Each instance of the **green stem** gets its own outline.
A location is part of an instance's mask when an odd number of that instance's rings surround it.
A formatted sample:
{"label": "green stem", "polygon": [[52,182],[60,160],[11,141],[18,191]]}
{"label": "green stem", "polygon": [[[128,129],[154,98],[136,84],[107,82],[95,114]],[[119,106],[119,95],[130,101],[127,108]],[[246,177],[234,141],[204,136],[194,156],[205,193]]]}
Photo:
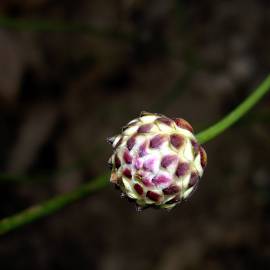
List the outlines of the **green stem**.
{"label": "green stem", "polygon": [[103,148],[102,149],[101,145],[97,144],[91,152],[82,156],[76,161],[72,164],[66,166],[58,170],[53,171],[47,171],[39,172],[38,174],[30,175],[25,175],[6,173],[0,173],[0,184],[8,182],[16,182],[17,184],[36,183],[40,183],[44,182],[44,183],[49,179],[51,180],[59,176],[63,176],[75,170],[81,169],[85,167],[93,157],[97,157]]}
{"label": "green stem", "polygon": [[108,175],[106,174],[95,179],[91,181],[68,193],[58,196],[35,206],[33,206],[19,213],[9,217],[5,218],[0,221],[0,235],[2,235],[17,228],[30,223],[42,217],[49,215],[78,200],[88,196],[92,193],[101,189],[107,185],[108,181]]}
{"label": "green stem", "polygon": [[[15,229],[32,222],[38,219],[52,214],[66,206],[71,204],[80,199],[88,196],[92,193],[105,187],[109,183],[107,174],[99,177],[86,184],[85,184],[71,192],[55,197],[38,205],[29,208],[15,215],[0,220],[0,234],[4,234]],[[232,125],[251,109],[270,89],[270,76],[268,76],[256,90],[234,110],[216,124],[198,134],[197,137],[200,143],[205,143],[220,134]]]}
{"label": "green stem", "polygon": [[20,19],[0,16],[0,28],[5,28],[12,29],[18,31],[32,31],[55,32],[64,32],[83,33],[98,36],[110,38],[115,38],[120,39],[129,40],[134,38],[134,36],[128,33],[124,33],[114,30],[110,29],[98,28],[91,25],[75,23],[71,23],[55,21],[39,20],[34,20]]}
{"label": "green stem", "polygon": [[196,136],[198,140],[201,144],[205,143],[211,140],[221,134],[227,129],[230,127],[242,117],[270,90],[270,74],[242,103],[226,116],[215,124],[211,126],[203,131],[197,134]]}

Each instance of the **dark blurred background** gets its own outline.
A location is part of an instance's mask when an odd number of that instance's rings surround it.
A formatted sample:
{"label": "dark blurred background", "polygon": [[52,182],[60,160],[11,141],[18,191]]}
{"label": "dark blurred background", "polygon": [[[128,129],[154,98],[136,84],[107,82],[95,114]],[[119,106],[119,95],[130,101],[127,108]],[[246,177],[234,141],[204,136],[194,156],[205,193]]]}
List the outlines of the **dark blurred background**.
{"label": "dark blurred background", "polygon": [[[222,1],[152,0],[94,0],[90,1],[14,0],[0,0],[0,218],[5,217],[47,199],[71,190],[109,169],[106,164],[112,148],[105,141],[106,137],[116,134],[125,123],[134,118],[143,110],[162,113],[170,117],[182,117],[191,122],[197,132],[218,120],[243,100],[270,71],[270,2],[245,0]],[[270,170],[269,166],[270,140],[270,96],[268,95],[237,125],[206,145],[209,163],[198,190],[189,201],[169,212],[158,210],[147,210],[139,213],[110,186],[76,203],[53,215],[21,228],[0,238],[0,268],[4,270],[15,269],[86,269],[115,270],[244,269],[270,269]],[[26,23],[16,19],[34,20],[38,22]],[[46,27],[40,21],[49,22]],[[77,25],[90,25],[85,28]]]}

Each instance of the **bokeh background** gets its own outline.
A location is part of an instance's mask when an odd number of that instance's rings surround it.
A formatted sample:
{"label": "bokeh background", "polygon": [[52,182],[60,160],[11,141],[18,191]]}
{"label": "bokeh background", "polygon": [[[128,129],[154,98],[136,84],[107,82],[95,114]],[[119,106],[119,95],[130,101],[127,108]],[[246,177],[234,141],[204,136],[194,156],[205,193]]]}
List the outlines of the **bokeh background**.
{"label": "bokeh background", "polygon": [[[112,148],[105,142],[106,138],[119,132],[121,126],[136,116],[143,110],[162,113],[170,117],[182,117],[191,122],[197,132],[218,120],[243,100],[270,71],[270,2],[266,0],[201,1],[183,0],[126,0],[116,1],[96,0],[66,1],[36,0],[0,0],[0,218],[5,217],[49,198],[69,191],[107,171],[107,161]],[[206,145],[209,163],[199,188],[190,200],[170,212],[155,210],[136,211],[134,205],[120,198],[119,193],[110,186],[52,215],[0,237],[0,268],[4,270],[29,269],[50,270],[54,269],[145,270],[216,269],[270,269],[270,157],[270,96],[268,95],[237,125]]]}

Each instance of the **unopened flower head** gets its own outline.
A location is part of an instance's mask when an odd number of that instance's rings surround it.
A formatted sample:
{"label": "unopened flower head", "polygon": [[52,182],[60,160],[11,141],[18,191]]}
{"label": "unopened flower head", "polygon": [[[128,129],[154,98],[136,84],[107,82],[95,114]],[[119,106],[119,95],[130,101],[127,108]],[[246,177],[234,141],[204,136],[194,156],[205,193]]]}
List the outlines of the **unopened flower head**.
{"label": "unopened flower head", "polygon": [[113,145],[114,152],[109,161],[112,171],[110,181],[122,190],[122,193],[129,198],[134,200],[138,206],[143,208],[148,206],[152,206],[160,208],[172,208],[178,203],[188,198],[193,192],[197,186],[199,180],[202,176],[207,162],[207,158],[205,150],[199,145],[193,133],[193,129],[189,123],[182,118],[171,119],[163,115],[143,112],[140,117],[131,121],[122,129],[122,133],[108,140]]}

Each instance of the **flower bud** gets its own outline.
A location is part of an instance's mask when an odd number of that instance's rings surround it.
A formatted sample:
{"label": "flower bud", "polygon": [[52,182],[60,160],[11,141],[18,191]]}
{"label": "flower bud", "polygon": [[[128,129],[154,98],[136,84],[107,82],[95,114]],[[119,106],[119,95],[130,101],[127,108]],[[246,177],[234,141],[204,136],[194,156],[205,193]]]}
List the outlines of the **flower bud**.
{"label": "flower bud", "polygon": [[193,133],[193,128],[188,122],[181,118],[171,119],[163,115],[143,112],[140,117],[131,121],[122,129],[122,133],[107,140],[112,144],[114,152],[109,161],[110,166],[112,170],[110,181],[122,190],[127,197],[134,200],[138,206],[144,208],[148,206],[171,209],[178,203],[188,198],[196,188],[206,166],[207,160],[207,156],[205,150],[198,143]]}

